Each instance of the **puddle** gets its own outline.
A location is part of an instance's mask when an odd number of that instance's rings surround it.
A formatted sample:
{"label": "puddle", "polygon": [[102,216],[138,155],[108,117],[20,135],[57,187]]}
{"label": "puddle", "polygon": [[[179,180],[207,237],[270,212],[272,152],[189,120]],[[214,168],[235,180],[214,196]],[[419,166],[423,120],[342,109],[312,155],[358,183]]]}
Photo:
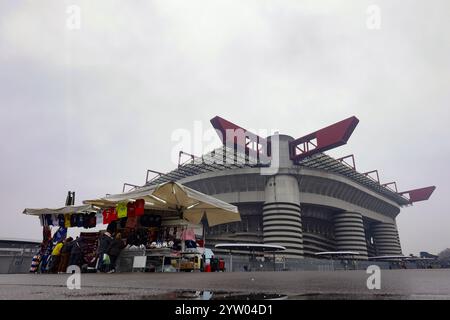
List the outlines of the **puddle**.
{"label": "puddle", "polygon": [[112,297],[117,297],[126,295],[125,293],[105,292],[97,292],[95,293],[81,293],[65,294],[66,297],[71,298],[93,298]]}
{"label": "puddle", "polygon": [[205,291],[183,290],[174,291],[154,294],[130,293],[118,292],[102,292],[80,293],[65,294],[65,298],[98,299],[121,299],[125,296],[131,299],[146,300],[186,300],[209,301],[252,301],[275,300],[443,300],[449,300],[450,296],[446,295],[422,295],[418,294],[414,295],[390,294],[363,294],[341,293],[313,293],[289,295],[269,293],[250,293],[240,292],[218,291]]}
{"label": "puddle", "polygon": [[268,293],[247,293],[237,292],[215,291],[174,291],[168,293],[142,296],[141,299],[158,300],[240,300],[248,301],[275,300],[418,300],[450,299],[450,296],[428,295],[413,295],[391,294],[362,294],[340,293],[313,293],[294,295],[288,295]]}
{"label": "puddle", "polygon": [[172,292],[156,295],[141,297],[144,299],[181,300],[282,300],[289,299],[287,295],[276,294],[266,293],[245,293],[239,292],[209,291],[175,291]]}

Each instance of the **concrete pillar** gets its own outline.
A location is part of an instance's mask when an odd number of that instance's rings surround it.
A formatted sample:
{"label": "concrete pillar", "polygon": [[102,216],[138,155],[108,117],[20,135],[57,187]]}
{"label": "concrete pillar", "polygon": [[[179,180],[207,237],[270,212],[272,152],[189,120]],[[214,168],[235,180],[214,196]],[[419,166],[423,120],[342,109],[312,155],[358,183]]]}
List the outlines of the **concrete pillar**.
{"label": "concrete pillar", "polygon": [[265,194],[266,199],[263,208],[263,235],[265,244],[274,244],[284,246],[287,250],[281,254],[287,257],[299,258],[303,257],[303,247],[302,226],[300,204],[300,196],[297,178],[289,175],[277,175],[269,178],[266,185]]}
{"label": "concrete pillar", "polygon": [[357,251],[360,255],[356,258],[367,260],[367,247],[365,234],[363,222],[361,214],[356,212],[344,212],[346,211],[335,214],[334,219],[334,229],[336,244],[336,249],[339,251]]}
{"label": "concrete pillar", "polygon": [[376,250],[377,255],[402,255],[402,252],[398,233],[397,228],[395,223],[377,223],[372,226],[372,231],[374,243]]}

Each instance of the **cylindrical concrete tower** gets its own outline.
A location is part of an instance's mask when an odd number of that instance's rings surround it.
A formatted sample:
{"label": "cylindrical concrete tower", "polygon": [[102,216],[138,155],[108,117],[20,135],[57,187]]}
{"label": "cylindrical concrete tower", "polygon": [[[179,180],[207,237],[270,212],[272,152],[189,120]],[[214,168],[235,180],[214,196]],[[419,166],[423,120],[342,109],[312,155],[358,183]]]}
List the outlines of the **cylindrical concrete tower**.
{"label": "cylindrical concrete tower", "polygon": [[377,223],[372,227],[372,231],[374,243],[376,249],[377,255],[401,255],[402,253],[398,232],[395,223]]}
{"label": "cylindrical concrete tower", "polygon": [[[288,257],[303,257],[303,247],[302,226],[300,204],[300,195],[297,177],[283,174],[276,174],[269,177],[266,184],[265,193],[265,202],[263,208],[263,233],[264,243],[282,245],[287,249],[283,254]],[[272,147],[272,166],[276,165],[281,168],[292,167],[292,162],[289,157],[289,143],[293,138],[285,135],[281,135],[271,139]]]}
{"label": "cylindrical concrete tower", "polygon": [[354,212],[345,212],[345,211],[336,214],[334,218],[334,230],[336,243],[336,247],[338,251],[354,251],[359,253],[360,255],[354,258],[356,258],[367,260],[368,253],[367,252],[367,247],[365,234],[363,222],[361,214]]}

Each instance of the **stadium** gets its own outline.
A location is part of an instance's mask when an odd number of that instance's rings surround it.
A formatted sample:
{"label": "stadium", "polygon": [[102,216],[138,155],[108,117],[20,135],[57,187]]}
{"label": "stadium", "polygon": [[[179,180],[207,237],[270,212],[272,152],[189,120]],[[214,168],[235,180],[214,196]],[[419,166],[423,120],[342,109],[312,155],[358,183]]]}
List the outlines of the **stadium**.
{"label": "stadium", "polygon": [[[242,221],[213,227],[206,227],[205,234],[207,246],[212,248],[219,243],[246,243],[282,245],[286,248],[285,257],[290,258],[314,257],[319,252],[353,251],[358,253],[358,259],[365,260],[375,256],[391,256],[402,255],[402,251],[396,221],[401,209],[419,201],[428,200],[434,190],[434,186],[399,192],[395,182],[381,184],[376,170],[363,173],[357,172],[353,154],[336,160],[323,152],[346,144],[359,121],[354,116],[297,139],[286,135],[278,134],[263,138],[220,117],[214,117],[211,122],[221,139],[224,146],[199,157],[181,152],[178,168],[168,173],[161,173],[151,170],[147,172],[147,186],[168,181],[177,181],[199,191],[238,206]],[[181,158],[187,154],[190,159],[182,164]],[[158,174],[149,179],[150,172]]]}

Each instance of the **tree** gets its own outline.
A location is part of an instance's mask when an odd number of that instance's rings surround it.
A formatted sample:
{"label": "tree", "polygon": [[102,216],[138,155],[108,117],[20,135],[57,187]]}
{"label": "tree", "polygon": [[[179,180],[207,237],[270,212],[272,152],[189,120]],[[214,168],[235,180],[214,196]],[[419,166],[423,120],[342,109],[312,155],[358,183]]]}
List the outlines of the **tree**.
{"label": "tree", "polygon": [[450,260],[450,248],[448,248],[442,251],[438,254],[439,260]]}

